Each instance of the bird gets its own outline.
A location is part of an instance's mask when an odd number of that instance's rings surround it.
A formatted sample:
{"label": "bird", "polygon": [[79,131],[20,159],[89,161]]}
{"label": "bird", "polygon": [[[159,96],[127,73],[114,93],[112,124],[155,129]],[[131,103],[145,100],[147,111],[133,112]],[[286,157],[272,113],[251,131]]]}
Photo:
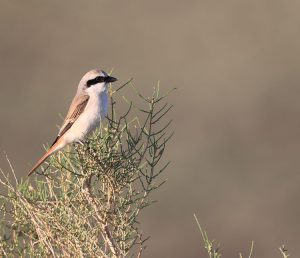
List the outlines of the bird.
{"label": "bird", "polygon": [[28,177],[51,155],[71,143],[78,143],[83,144],[83,139],[97,127],[106,116],[108,107],[108,84],[114,82],[118,79],[109,75],[101,69],[93,69],[85,74],[80,81],[78,87],[76,94],[72,101],[67,114],[56,138],[51,146],[48,150],[37,162],[29,172]]}

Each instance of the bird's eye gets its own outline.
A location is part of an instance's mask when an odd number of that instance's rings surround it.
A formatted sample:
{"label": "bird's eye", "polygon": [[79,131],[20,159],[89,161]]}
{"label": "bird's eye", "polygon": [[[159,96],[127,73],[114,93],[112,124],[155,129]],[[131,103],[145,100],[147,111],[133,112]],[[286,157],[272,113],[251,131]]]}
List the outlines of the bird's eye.
{"label": "bird's eye", "polygon": [[95,84],[100,83],[105,81],[105,77],[101,76],[98,76],[95,78],[87,81],[87,84],[86,84],[88,88]]}

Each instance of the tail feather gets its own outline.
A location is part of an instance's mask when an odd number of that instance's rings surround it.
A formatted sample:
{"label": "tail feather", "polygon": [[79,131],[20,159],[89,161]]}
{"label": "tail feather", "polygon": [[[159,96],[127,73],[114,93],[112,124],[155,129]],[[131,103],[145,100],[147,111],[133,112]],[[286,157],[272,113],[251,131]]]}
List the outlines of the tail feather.
{"label": "tail feather", "polygon": [[56,142],[56,144],[55,144],[42,156],[34,166],[29,172],[27,176],[30,176],[44,161],[52,154],[58,150],[62,148],[63,147],[60,147],[58,143],[60,142]]}

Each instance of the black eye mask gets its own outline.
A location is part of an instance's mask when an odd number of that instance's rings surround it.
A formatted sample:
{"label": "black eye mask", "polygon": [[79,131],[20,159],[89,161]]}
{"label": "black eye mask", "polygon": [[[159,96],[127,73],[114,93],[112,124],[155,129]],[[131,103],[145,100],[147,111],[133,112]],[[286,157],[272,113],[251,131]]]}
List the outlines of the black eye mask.
{"label": "black eye mask", "polygon": [[100,76],[99,76],[95,78],[87,81],[87,87],[89,87],[98,83],[104,82],[106,77]]}

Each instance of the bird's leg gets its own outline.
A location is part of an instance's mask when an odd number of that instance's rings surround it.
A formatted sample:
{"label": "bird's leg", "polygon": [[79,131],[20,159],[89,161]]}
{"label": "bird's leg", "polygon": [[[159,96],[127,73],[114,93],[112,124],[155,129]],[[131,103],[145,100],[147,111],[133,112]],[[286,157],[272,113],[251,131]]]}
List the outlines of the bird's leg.
{"label": "bird's leg", "polygon": [[90,144],[89,146],[88,141],[84,140],[86,141],[78,139],[77,138],[76,143],[82,145],[85,150],[90,151],[91,149]]}
{"label": "bird's leg", "polygon": [[85,142],[84,142],[79,139],[75,142],[83,146],[85,145]]}

